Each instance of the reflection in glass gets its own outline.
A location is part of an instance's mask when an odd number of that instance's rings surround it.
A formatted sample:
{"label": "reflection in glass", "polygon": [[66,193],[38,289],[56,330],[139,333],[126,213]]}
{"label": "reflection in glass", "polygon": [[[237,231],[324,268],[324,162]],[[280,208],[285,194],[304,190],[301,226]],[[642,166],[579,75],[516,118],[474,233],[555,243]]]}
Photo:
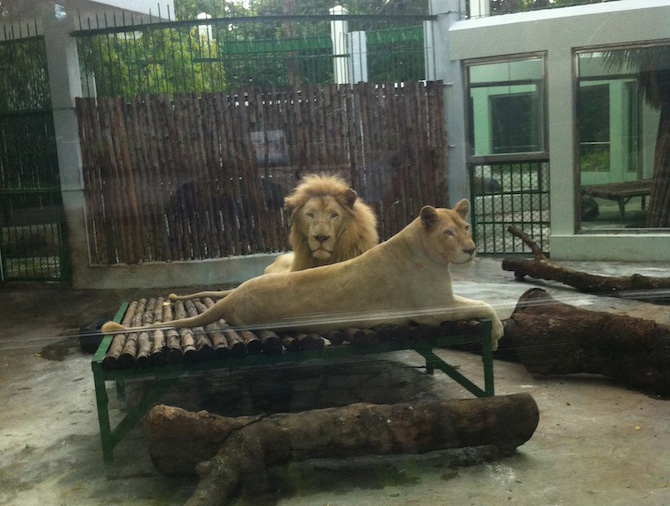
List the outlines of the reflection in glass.
{"label": "reflection in glass", "polygon": [[472,117],[470,131],[471,142],[474,156],[484,156],[517,153],[540,152],[544,150],[543,111],[543,62],[541,58],[530,58],[523,60],[470,65],[468,69],[470,119]]}
{"label": "reflection in glass", "polygon": [[577,104],[577,125],[580,190],[579,194],[581,231],[639,228],[670,228],[670,46],[655,46],[641,48],[579,53],[577,57],[578,73]]}

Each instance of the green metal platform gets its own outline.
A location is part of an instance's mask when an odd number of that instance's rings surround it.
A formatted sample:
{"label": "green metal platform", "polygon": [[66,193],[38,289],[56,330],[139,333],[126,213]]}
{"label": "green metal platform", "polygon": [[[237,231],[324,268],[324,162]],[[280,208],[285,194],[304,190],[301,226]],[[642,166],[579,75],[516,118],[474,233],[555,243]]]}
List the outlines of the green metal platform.
{"label": "green metal platform", "polygon": [[[230,370],[264,366],[300,364],[318,360],[330,362],[360,356],[402,350],[413,350],[424,358],[426,373],[432,375],[437,368],[477,397],[494,396],[492,339],[491,338],[492,322],[488,320],[479,320],[481,332],[474,335],[463,335],[459,334],[439,336],[430,341],[408,341],[400,343],[390,343],[360,347],[351,345],[329,346],[321,350],[305,351],[286,351],[279,355],[248,355],[242,358],[215,359],[192,363],[169,364],[139,368],[108,370],[102,367],[102,362],[114,336],[105,336],[93,358],[92,363],[103,456],[105,463],[112,463],[114,447],[140,422],[151,407],[183,377],[215,370]],[[483,346],[482,356],[484,384],[483,388],[477,385],[435,354],[433,349],[458,346],[479,342],[480,338]],[[115,382],[117,396],[122,400],[125,396],[125,383],[132,380],[148,380],[150,385],[139,402],[128,409],[124,417],[113,428],[110,419],[106,382]],[[123,303],[115,316],[114,321],[120,322],[129,304]]]}

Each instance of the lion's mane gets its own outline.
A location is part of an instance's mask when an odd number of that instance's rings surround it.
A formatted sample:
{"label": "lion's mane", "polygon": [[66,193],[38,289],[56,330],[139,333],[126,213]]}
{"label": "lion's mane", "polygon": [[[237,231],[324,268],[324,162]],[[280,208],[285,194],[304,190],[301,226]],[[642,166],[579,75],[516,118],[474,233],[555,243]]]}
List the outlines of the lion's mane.
{"label": "lion's mane", "polygon": [[[348,184],[338,177],[329,175],[310,175],[305,177],[290,195],[285,198],[285,205],[291,213],[291,226],[289,236],[289,241],[293,251],[293,262],[290,270],[300,270],[327,264],[339,262],[355,257],[366,251],[379,243],[376,216],[370,207],[361,200]],[[335,247],[330,257],[326,262],[316,259],[309,248],[301,226],[300,220],[304,219],[300,211],[305,204],[314,198],[318,198],[331,195],[342,209],[344,218]]]}

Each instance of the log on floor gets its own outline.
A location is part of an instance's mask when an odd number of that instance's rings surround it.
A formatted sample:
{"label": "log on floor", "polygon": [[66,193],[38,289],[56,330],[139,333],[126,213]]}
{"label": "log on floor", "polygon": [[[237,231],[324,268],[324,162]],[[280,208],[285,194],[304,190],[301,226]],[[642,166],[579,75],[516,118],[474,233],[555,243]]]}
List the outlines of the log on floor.
{"label": "log on floor", "polygon": [[505,321],[505,334],[501,342],[501,351],[511,349],[529,372],[540,374],[569,374],[584,373],[599,374],[622,381],[628,386],[661,396],[670,396],[670,326],[659,324],[653,321],[613,313],[584,310],[555,300],[546,291],[539,289],[530,289],[522,295],[510,319]]}
{"label": "log on floor", "polygon": [[152,458],[160,471],[175,470],[175,461],[194,463],[193,453],[201,458],[209,451],[211,458],[196,467],[201,481],[187,505],[224,505],[248,476],[261,481],[267,468],[312,458],[342,458],[370,455],[417,454],[453,448],[494,446],[506,453],[513,451],[532,437],[539,420],[538,407],[531,395],[523,393],[496,397],[384,405],[360,403],[343,407],[238,419],[219,417],[206,412],[190,413],[178,408],[155,406],[146,417],[146,426],[151,440]]}
{"label": "log on floor", "polygon": [[534,256],[532,260],[512,257],[503,259],[502,264],[503,270],[514,272],[515,278],[520,281],[526,276],[538,279],[556,281],[571,286],[581,292],[593,294],[651,301],[665,302],[670,301],[670,277],[654,277],[635,274],[628,276],[605,276],[592,274],[564,267],[551,262],[542,252],[538,245],[524,232],[513,226],[509,226],[508,231],[513,235],[520,238],[531,250]]}

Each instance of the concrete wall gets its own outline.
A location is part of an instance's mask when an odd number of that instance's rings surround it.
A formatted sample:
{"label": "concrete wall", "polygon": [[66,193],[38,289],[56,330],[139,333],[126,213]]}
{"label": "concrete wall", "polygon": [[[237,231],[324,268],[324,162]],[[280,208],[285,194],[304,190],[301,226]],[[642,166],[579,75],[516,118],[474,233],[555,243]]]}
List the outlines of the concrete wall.
{"label": "concrete wall", "polygon": [[[551,254],[554,259],[596,260],[670,261],[670,233],[642,233],[576,234],[575,199],[577,186],[574,138],[574,49],[667,39],[670,32],[670,0],[628,0],[467,20],[454,20],[460,7],[458,0],[432,0],[433,14],[443,12],[434,31],[441,37],[434,47],[437,52],[434,78],[450,82],[459,79],[460,66],[455,64],[463,60],[540,52],[546,53],[548,133],[551,173]],[[463,170],[463,176],[450,175],[450,188],[457,196],[465,194],[463,184],[466,178],[464,160],[459,153],[466,152],[466,132],[450,122],[449,143],[458,154],[455,161],[450,158],[450,173]],[[458,114],[457,106],[453,105],[447,114]],[[460,115],[464,117],[465,109],[462,101]]]}

